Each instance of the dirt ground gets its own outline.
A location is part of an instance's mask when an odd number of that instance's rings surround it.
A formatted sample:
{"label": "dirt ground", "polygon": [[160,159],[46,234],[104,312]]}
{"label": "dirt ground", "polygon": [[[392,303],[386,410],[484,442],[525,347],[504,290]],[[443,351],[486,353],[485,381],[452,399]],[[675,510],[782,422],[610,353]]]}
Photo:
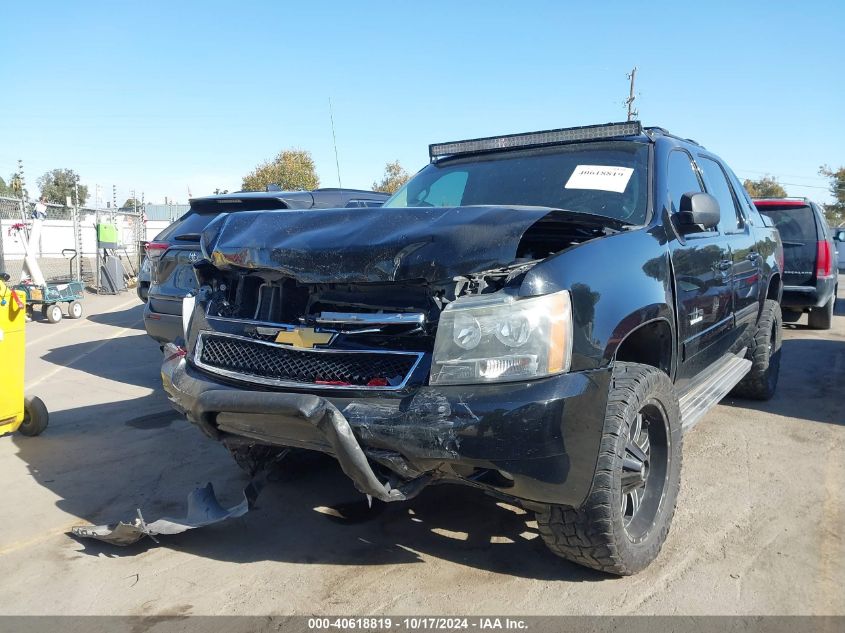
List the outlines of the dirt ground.
{"label": "dirt ground", "polygon": [[839,301],[832,331],[809,331],[805,319],[785,331],[780,389],[773,400],[764,404],[728,399],[707,415],[686,438],[682,489],[673,526],[660,558],[646,571],[630,579],[610,577],[561,561],[545,551],[532,516],[471,489],[452,486],[434,487],[410,503],[389,505],[374,516],[331,460],[320,458],[298,465],[263,491],[257,509],[243,517],[200,530],[124,548],[76,540],[66,533],[73,525],[131,519],[140,507],[146,519],[183,515],[186,494],[211,480],[224,503],[236,504],[246,480],[224,450],[169,410],[159,384],[159,347],[144,334],[139,300],[126,295],[86,298],[89,318],[52,325],[40,320],[27,325],[27,385],[51,410],[51,426],[41,438],[11,436],[0,439],[0,570],[0,614],[341,614],[845,614],[845,301]]}

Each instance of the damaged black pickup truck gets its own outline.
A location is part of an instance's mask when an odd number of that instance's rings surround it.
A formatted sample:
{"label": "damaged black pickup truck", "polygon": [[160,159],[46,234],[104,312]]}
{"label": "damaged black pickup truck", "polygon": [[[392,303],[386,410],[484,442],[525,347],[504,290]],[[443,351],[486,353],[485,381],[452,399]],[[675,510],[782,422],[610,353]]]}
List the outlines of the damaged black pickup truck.
{"label": "damaged black pickup truck", "polygon": [[540,533],[554,554],[609,573],[632,574],[646,567],[657,555],[670,527],[679,488],[683,433],[727,393],[761,399],[772,397],[779,372],[782,247],[776,230],[767,227],[732,171],[704,147],[661,130],[629,122],[431,145],[431,162],[379,209],[248,211],[220,215],[202,234],[203,259],[195,264],[199,293],[185,302],[185,340],[166,346],[161,377],[174,406],[211,437],[226,444],[241,464],[257,467],[292,447],[332,454],[361,492],[386,502],[410,499],[427,485],[451,482],[473,486],[536,512]]}

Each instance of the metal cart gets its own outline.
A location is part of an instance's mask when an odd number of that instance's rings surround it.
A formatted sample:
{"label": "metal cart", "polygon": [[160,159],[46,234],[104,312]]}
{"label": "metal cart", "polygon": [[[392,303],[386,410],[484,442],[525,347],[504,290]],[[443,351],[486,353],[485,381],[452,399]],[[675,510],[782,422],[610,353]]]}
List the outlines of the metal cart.
{"label": "metal cart", "polygon": [[25,283],[15,286],[15,290],[25,295],[28,313],[31,315],[35,305],[40,305],[42,314],[50,323],[57,323],[63,319],[61,304],[65,304],[68,317],[74,319],[82,318],[84,311],[81,302],[84,296],[84,285],[82,281],[72,279],[73,273],[73,263],[78,253],[73,249],[62,249],[62,255],[73,254],[70,258],[70,277],[65,280],[52,281],[42,286],[29,283]]}

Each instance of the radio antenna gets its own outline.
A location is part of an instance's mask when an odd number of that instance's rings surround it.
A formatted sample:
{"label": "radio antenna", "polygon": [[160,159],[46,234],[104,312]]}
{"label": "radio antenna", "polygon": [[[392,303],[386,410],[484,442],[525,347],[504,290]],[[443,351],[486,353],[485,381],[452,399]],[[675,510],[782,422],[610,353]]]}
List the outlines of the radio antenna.
{"label": "radio antenna", "polygon": [[335,127],[333,117],[333,111],[331,97],[329,97],[329,106],[330,118],[332,133],[334,147],[334,151],[336,160],[336,165],[338,181],[339,188],[342,190],[342,185],[340,172],[338,152],[336,140]]}

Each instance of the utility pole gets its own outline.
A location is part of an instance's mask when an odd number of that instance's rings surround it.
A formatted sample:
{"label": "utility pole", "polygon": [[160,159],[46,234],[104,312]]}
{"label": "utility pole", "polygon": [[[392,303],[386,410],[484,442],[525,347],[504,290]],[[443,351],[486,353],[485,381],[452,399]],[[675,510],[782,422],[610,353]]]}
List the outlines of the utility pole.
{"label": "utility pole", "polygon": [[73,213],[74,235],[76,254],[74,261],[74,279],[78,281],[82,281],[82,265],[81,260],[83,255],[80,202],[79,198],[78,177],[74,183],[74,204]]}
{"label": "utility pole", "polygon": [[[24,171],[22,159],[18,159],[17,183],[21,199],[20,204],[21,218],[23,223],[26,224],[27,217],[26,216],[26,203],[27,193],[26,189]],[[27,229],[25,228],[25,234],[28,240],[29,233]]]}
{"label": "utility pole", "polygon": [[629,95],[625,102],[627,109],[627,120],[630,121],[634,120],[638,115],[638,111],[633,108],[633,104],[636,98],[634,92],[636,72],[639,69],[635,66],[627,76],[630,81]]}
{"label": "utility pole", "polygon": [[17,173],[19,182],[19,186],[21,198],[25,200],[26,198],[26,189],[25,182],[24,169],[22,159],[18,159],[18,169]]}
{"label": "utility pole", "polygon": [[143,221],[143,225],[142,232],[143,240],[146,241],[147,239],[146,223],[145,204],[145,194],[142,190],[141,197],[141,214]]}

